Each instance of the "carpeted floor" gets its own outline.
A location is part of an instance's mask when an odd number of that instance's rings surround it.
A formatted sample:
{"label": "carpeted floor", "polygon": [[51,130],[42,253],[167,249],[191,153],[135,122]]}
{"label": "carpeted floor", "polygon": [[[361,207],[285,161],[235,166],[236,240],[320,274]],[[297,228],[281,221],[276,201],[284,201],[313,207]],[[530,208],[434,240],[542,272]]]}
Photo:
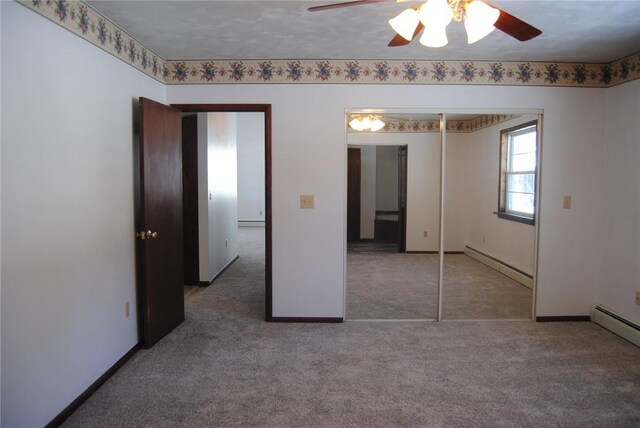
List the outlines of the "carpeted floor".
{"label": "carpeted floor", "polygon": [[445,254],[445,261],[443,295],[443,319],[448,320],[471,319],[532,319],[532,313],[533,295],[532,290],[489,267],[464,254]]}
{"label": "carpeted floor", "polygon": [[202,427],[207,426],[282,427],[418,427],[484,427],[507,426],[536,427],[640,427],[640,349],[591,323],[535,323],[528,321],[499,322],[385,323],[367,322],[336,324],[280,324],[263,322],[264,302],[260,245],[245,248],[263,229],[242,230],[241,257],[224,275],[186,307],[186,321],[152,349],[140,351],[64,423],[68,427]]}
{"label": "carpeted floor", "polygon": [[[410,254],[375,252],[347,253],[347,319],[432,319],[437,317],[438,254]],[[442,319],[531,319],[532,301],[532,291],[504,275],[463,254],[445,254]]]}
{"label": "carpeted floor", "polygon": [[438,256],[429,254],[379,253],[347,253],[347,261],[346,302],[347,306],[346,315],[347,319],[421,319],[437,317]]}

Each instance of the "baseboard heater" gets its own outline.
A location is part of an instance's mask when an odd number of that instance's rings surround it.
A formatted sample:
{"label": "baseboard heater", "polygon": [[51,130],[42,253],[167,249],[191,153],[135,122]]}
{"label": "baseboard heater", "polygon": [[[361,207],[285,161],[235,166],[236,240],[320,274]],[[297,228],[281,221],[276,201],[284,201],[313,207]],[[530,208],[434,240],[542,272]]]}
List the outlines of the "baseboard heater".
{"label": "baseboard heater", "polygon": [[592,308],[590,315],[592,321],[619,336],[640,347],[640,326],[616,312],[601,305],[597,305]]}
{"label": "baseboard heater", "polygon": [[238,226],[241,227],[265,227],[265,221],[263,220],[239,220],[238,222]]}
{"label": "baseboard heater", "polygon": [[467,245],[464,250],[464,254],[500,272],[514,280],[530,289],[533,289],[533,277],[529,274],[509,265],[502,261],[479,251]]}

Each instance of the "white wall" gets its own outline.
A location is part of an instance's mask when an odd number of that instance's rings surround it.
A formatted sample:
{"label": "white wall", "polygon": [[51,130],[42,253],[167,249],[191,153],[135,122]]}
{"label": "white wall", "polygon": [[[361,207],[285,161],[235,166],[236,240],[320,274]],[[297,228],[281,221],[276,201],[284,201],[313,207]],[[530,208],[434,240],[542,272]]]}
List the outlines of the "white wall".
{"label": "white wall", "polygon": [[445,161],[444,233],[444,251],[463,251],[468,242],[469,230],[469,199],[473,197],[472,193],[477,190],[473,188],[478,184],[473,181],[480,179],[471,175],[469,169],[470,165],[475,163],[474,157],[471,153],[472,148],[467,144],[469,139],[465,134],[447,133],[446,138]]}
{"label": "white wall", "polygon": [[603,246],[603,267],[597,301],[640,323],[640,306],[635,305],[635,293],[640,291],[640,167],[640,81],[635,81],[608,89],[606,96],[605,132],[602,141],[603,147],[602,154],[605,165],[602,177],[604,181],[604,192],[601,203],[605,210],[605,216],[601,227],[602,233],[598,243]]}
{"label": "white wall", "polygon": [[[407,251],[437,251],[439,247],[439,204],[440,182],[440,135],[436,133],[413,133],[399,134],[395,133],[361,134],[351,133],[346,137],[349,143],[364,145],[378,145],[394,146],[407,145]],[[428,237],[424,239],[423,230],[428,230]],[[397,148],[391,147],[395,153],[397,165]]]}
{"label": "white wall", "polygon": [[[200,262],[200,280],[208,282],[238,255],[238,229],[237,174],[236,113],[205,113],[198,115],[199,141],[198,157],[199,169],[199,240]],[[207,140],[200,139],[205,136]]]}
{"label": "white wall", "polygon": [[[166,87],[37,14],[14,2],[1,2],[2,166],[2,243],[1,279],[2,285],[2,427],[33,427],[45,425],[137,343],[135,276],[133,182],[133,112],[139,95],[164,102]],[[125,318],[125,304],[128,300],[131,308],[130,316]]]}
{"label": "white wall", "polygon": [[[274,316],[306,316],[339,317],[343,315],[346,155],[344,121],[344,109],[366,108],[501,109],[529,108],[544,109],[545,116],[539,262],[537,316],[587,314],[590,306],[596,300],[602,251],[593,241],[593,232],[602,226],[601,181],[603,170],[601,161],[604,120],[603,102],[605,89],[575,88],[471,86],[352,85],[191,85],[167,86],[169,102],[268,103],[273,105],[273,276]],[[315,194],[315,210],[301,210],[298,206],[300,194]],[[562,210],[562,195],[573,195],[574,210]],[[321,122],[304,121],[309,116],[324,118]],[[410,236],[408,244],[415,247],[415,237]]]}
{"label": "white wall", "polygon": [[535,226],[498,218],[494,213],[498,207],[500,131],[538,118],[534,115],[524,115],[518,118],[470,133],[447,133],[445,208],[445,251],[462,251],[467,245],[501,260],[529,274],[533,274]]}
{"label": "white wall", "polygon": [[376,211],[398,211],[398,148],[394,146],[376,146]]}
{"label": "white wall", "polygon": [[376,147],[372,146],[360,146],[350,145],[349,148],[359,148],[361,155],[361,202],[360,239],[373,239],[375,226],[376,194]]}
{"label": "white wall", "polygon": [[209,178],[208,174],[209,168],[208,156],[209,148],[208,119],[208,113],[197,113],[197,149],[198,181],[198,238],[199,270],[199,281],[204,282],[209,282],[212,278],[210,266],[209,242],[211,238],[209,228],[209,209],[210,199]]}
{"label": "white wall", "polygon": [[238,221],[265,221],[265,186],[264,113],[237,113],[237,122],[238,194]]}

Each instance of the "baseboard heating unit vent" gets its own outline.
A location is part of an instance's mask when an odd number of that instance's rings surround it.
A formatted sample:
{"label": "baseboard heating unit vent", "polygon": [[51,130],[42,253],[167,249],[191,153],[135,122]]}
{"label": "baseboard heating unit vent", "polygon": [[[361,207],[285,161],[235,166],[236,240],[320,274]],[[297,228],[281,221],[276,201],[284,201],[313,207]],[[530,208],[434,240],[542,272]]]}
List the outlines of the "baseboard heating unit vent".
{"label": "baseboard heating unit vent", "polygon": [[590,315],[592,321],[609,330],[632,343],[640,347],[640,326],[609,309],[601,305],[597,305],[592,308]]}
{"label": "baseboard heating unit vent", "polygon": [[533,287],[533,276],[518,269],[498,259],[477,250],[467,245],[464,250],[464,254],[500,272],[523,285],[530,289]]}

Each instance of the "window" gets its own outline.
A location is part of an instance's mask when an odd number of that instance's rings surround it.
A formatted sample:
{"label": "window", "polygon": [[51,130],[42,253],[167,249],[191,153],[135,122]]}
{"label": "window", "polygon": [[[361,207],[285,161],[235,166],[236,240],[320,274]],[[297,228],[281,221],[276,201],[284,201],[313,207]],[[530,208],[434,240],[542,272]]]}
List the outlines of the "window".
{"label": "window", "polygon": [[533,121],[508,129],[501,131],[500,177],[499,190],[499,205],[497,215],[502,218],[529,224],[534,224],[534,218],[536,194],[537,129],[537,122]]}

